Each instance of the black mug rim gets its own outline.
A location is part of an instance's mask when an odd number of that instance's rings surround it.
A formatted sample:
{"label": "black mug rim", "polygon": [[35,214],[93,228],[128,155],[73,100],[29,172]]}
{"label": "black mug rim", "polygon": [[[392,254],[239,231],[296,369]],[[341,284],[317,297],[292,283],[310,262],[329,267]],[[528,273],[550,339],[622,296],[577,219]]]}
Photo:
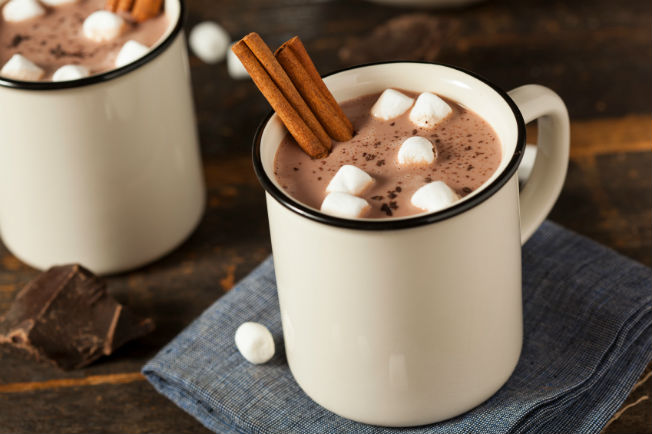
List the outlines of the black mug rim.
{"label": "black mug rim", "polygon": [[184,0],[177,0],[179,3],[179,15],[177,21],[167,37],[146,54],[137,60],[119,68],[112,69],[108,71],[81,79],[55,82],[49,81],[29,81],[17,80],[0,76],[0,86],[20,90],[26,90],[39,91],[70,89],[101,83],[118,78],[145,65],[157,57],[170,46],[180,32],[182,31],[186,13]]}
{"label": "black mug rim", "polygon": [[265,191],[282,205],[293,212],[316,222],[332,226],[349,229],[378,231],[404,229],[426,225],[452,218],[477,206],[487,200],[502,188],[515,174],[521,161],[525,147],[525,124],[521,113],[516,104],[506,92],[483,77],[462,68],[442,63],[418,61],[403,61],[399,60],[363,64],[334,71],[323,76],[325,77],[349,70],[370,66],[387,64],[408,63],[442,66],[456,70],[475,78],[487,85],[501,96],[511,109],[517,123],[517,142],[513,155],[505,168],[492,182],[476,195],[469,199],[437,212],[417,215],[406,218],[393,218],[357,220],[341,218],[322,213],[294,199],[279,189],[272,181],[265,171],[263,166],[261,154],[261,144],[263,131],[274,112],[270,111],[258,126],[253,143],[253,159],[254,171]]}

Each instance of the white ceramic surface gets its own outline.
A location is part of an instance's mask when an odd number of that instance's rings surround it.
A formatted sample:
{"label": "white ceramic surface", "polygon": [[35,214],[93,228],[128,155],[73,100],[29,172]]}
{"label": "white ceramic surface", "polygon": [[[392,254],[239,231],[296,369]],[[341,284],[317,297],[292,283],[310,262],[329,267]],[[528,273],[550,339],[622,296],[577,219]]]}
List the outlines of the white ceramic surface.
{"label": "white ceramic surface", "polygon": [[483,186],[452,207],[432,215],[380,220],[357,219],[345,221],[324,215],[287,197],[273,177],[273,158],[285,131],[275,115],[267,122],[260,136],[260,160],[254,164],[267,191],[267,205],[287,359],[295,379],[309,396],[324,407],[344,417],[371,424],[391,426],[411,426],[436,422],[461,414],[486,400],[506,382],[518,360],[522,344],[521,273],[521,245],[542,221],[558,195],[565,176],[568,156],[568,118],[563,103],[552,91],[538,86],[525,86],[512,92],[528,121],[541,116],[539,145],[550,157],[537,164],[521,198],[523,220],[519,218],[519,190],[516,170],[525,140],[523,122],[509,97],[481,80],[456,69],[425,63],[387,63],[351,69],[326,77],[326,83],[340,101],[394,87],[418,92],[432,91],[457,101],[484,117],[496,130],[504,148],[500,168]]}
{"label": "white ceramic surface", "polygon": [[203,212],[205,196],[184,34],[175,29],[181,17],[178,0],[167,0],[165,7],[170,20],[170,27],[157,47],[141,61],[108,74],[104,78],[90,77],[78,83],[41,83],[30,89],[30,83],[0,82],[0,228],[3,242],[21,261],[43,270],[55,264],[78,262],[100,274],[119,272],[145,264],[165,254],[184,240],[196,226]]}

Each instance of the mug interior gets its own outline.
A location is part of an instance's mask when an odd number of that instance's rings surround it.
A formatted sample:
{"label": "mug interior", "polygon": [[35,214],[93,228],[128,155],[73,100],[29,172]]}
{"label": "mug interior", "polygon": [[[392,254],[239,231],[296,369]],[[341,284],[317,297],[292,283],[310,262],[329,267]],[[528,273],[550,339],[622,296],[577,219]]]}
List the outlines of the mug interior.
{"label": "mug interior", "polygon": [[47,81],[27,81],[17,80],[0,76],[0,87],[6,87],[15,89],[36,90],[54,90],[74,88],[102,82],[116,78],[136,69],[144,65],[155,58],[165,50],[174,40],[179,33],[183,30],[184,13],[184,0],[164,0],[164,12],[168,20],[168,25],[164,33],[145,55],[133,62],[119,68],[114,68],[102,73],[97,74],[84,78],[75,80],[55,82]]}
{"label": "mug interior", "polygon": [[446,65],[416,62],[390,62],[363,66],[336,72],[323,78],[337,101],[344,101],[369,94],[381,92],[389,87],[418,92],[432,92],[451,99],[476,113],[491,125],[500,139],[502,155],[499,166],[490,178],[478,188],[450,207],[438,212],[397,218],[369,219],[341,219],[323,214],[319,210],[297,201],[285,193],[274,175],[274,161],[277,150],[287,131],[277,115],[273,113],[261,124],[254,145],[254,165],[260,180],[268,192],[287,207],[311,218],[340,226],[359,227],[344,222],[363,222],[370,224],[385,222],[412,222],[419,225],[423,217],[443,219],[476,205],[490,196],[514,175],[520,161],[524,147],[525,137],[523,119],[514,103],[505,92],[474,74]]}

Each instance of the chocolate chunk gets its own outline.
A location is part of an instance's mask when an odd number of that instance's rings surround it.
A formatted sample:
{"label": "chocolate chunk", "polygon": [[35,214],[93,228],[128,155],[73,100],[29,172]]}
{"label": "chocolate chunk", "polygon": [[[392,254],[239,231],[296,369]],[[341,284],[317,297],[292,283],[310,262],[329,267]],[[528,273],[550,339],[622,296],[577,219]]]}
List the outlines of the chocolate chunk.
{"label": "chocolate chunk", "polygon": [[40,360],[47,360],[64,369],[80,368],[89,364],[103,355],[109,355],[117,348],[128,341],[151,332],[154,327],[152,320],[137,317],[107,293],[105,282],[80,265],[66,265],[51,268],[31,281],[19,292],[9,310],[0,321],[0,344],[10,345],[23,350]]}
{"label": "chocolate chunk", "polygon": [[398,16],[377,27],[367,36],[347,41],[338,54],[341,61],[347,64],[356,64],[395,59],[436,61],[445,40],[453,40],[458,27],[458,22],[450,18],[443,18],[424,13],[415,13]]}

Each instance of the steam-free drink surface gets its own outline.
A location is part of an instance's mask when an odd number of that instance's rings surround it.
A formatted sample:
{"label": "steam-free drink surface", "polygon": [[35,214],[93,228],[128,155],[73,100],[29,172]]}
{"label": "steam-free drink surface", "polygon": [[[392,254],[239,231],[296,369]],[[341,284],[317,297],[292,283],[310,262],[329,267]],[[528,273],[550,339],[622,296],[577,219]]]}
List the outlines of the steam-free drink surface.
{"label": "steam-free drink surface", "polygon": [[[501,159],[501,146],[498,138],[492,127],[478,115],[448,99],[444,98],[454,112],[433,128],[419,128],[409,120],[409,111],[397,118],[385,121],[374,118],[369,112],[381,93],[377,93],[349,100],[340,105],[354,126],[354,137],[346,142],[334,142],[332,151],[326,158],[312,160],[298,145],[289,133],[279,146],[274,163],[274,173],[280,185],[290,196],[307,205],[319,209],[326,194],[326,188],[331,179],[342,165],[351,164],[365,171],[375,179],[375,183],[360,196],[369,202],[371,209],[365,218],[381,218],[409,216],[425,212],[409,203],[412,195],[417,189],[428,183],[439,180],[446,182],[460,197],[466,196],[487,181],[498,167]],[[422,136],[431,141],[435,149],[436,160],[431,165],[400,167],[397,160],[398,151],[403,141],[412,136]],[[400,89],[405,94],[416,99],[418,94]]]}
{"label": "steam-free drink surface", "polygon": [[15,54],[21,54],[45,70],[43,80],[49,81],[56,70],[60,67],[67,64],[83,65],[89,69],[92,75],[114,69],[115,59],[123,44],[129,40],[135,40],[151,48],[162,37],[169,23],[165,13],[141,23],[128,23],[124,32],[114,40],[102,42],[89,41],[83,34],[82,27],[84,20],[93,12],[104,9],[106,0],[79,0],[79,1],[54,7],[46,7],[47,11],[45,15],[20,22],[5,22],[0,15],[0,67]]}

